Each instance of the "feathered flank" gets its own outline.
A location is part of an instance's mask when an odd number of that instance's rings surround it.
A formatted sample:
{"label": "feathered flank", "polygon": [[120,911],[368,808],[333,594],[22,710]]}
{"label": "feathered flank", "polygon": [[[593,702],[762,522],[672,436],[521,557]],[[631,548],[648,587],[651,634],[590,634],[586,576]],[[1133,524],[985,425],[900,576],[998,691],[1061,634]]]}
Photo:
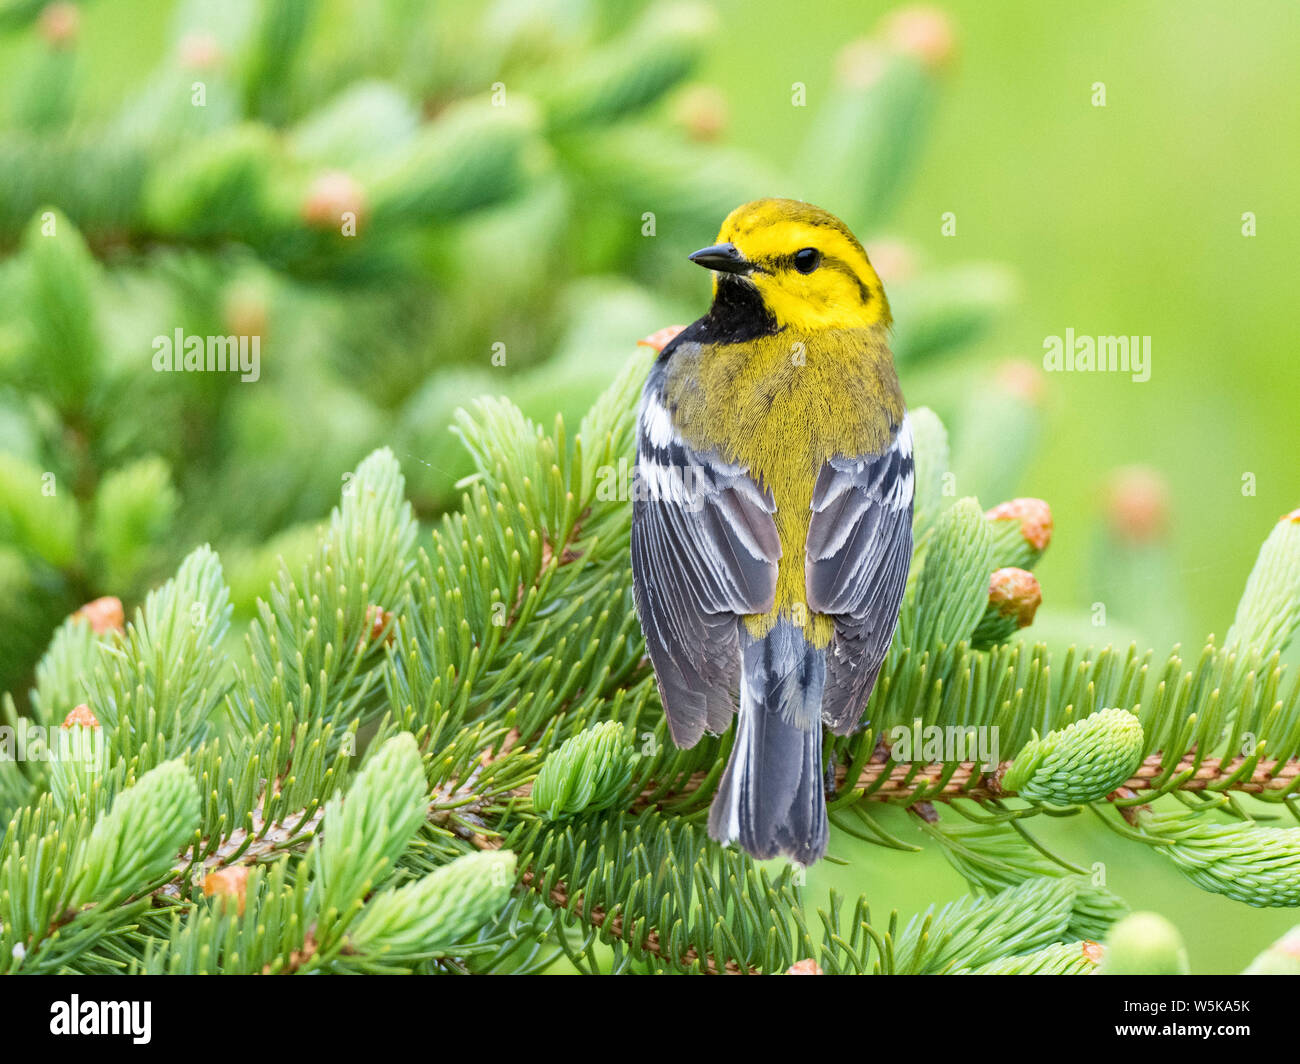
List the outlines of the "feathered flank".
{"label": "feathered flank", "polygon": [[886,655],[896,624],[911,560],[914,483],[911,428],[906,417],[891,446],[880,455],[859,459],[831,459],[820,475],[814,492],[807,546],[806,575],[809,609],[833,616],[836,628],[829,647],[826,689],[822,706],[822,719],[836,734],[847,734],[857,725]]}
{"label": "feathered flank", "polygon": [[706,729],[717,734],[726,728],[735,709],[735,689],[739,674],[739,615],[766,612],[773,603],[780,550],[770,496],[759,489],[744,468],[695,451],[681,440],[661,399],[662,362],[651,372],[642,405],[633,498],[632,560],[636,605],[675,744],[692,747]]}

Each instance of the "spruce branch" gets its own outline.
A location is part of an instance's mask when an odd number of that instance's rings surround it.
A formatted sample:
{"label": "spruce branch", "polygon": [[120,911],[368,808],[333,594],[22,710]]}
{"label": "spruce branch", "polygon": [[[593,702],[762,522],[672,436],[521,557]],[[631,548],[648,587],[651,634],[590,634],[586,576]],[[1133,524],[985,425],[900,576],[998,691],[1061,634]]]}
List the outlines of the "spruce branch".
{"label": "spruce branch", "polygon": [[[48,797],[9,822],[0,858],[0,963],[8,971],[48,972],[61,970],[89,951],[101,949],[103,938],[119,933],[148,907],[150,891],[158,881],[171,877],[175,856],[194,831],[198,818],[198,790],[179,759],[163,763],[145,774],[92,820],[90,802],[71,818],[60,815]],[[44,885],[40,894],[30,892],[31,881]]]}
{"label": "spruce branch", "polygon": [[[1114,805],[1133,817],[1126,837],[1156,847],[1200,885],[1258,904],[1296,904],[1287,871],[1300,849],[1294,831],[1256,825],[1227,799],[1240,791],[1286,805],[1299,779],[1300,700],[1275,638],[1210,643],[1188,665],[1177,648],[1162,665],[1137,649],[1071,650],[1062,658],[1014,638],[974,647],[969,640],[988,608],[990,573],[1007,561],[1035,562],[1046,515],[1027,501],[985,512],[968,499],[938,514],[922,534],[901,630],[859,733],[827,744],[836,782],[832,815],[856,833],[904,849],[867,811],[881,800],[912,808],[978,894],[905,923],[874,924],[862,897],[847,906],[833,894],[810,929],[792,868],[772,876],[742,854],[719,848],[698,828],[732,739],[709,738],[687,752],[669,743],[629,602],[628,509],[617,482],[632,450],[634,398],[649,355],[636,355],[570,439],[561,421],[545,433],[504,400],[483,400],[459,425],[477,465],[462,508],[433,530],[422,552],[393,455],[380,451],[360,465],[314,554],[296,577],[284,567],[249,636],[250,663],[231,681],[215,645],[227,598],[216,555],[198,550],[122,631],[70,621],[51,644],[34,702],[45,715],[79,688],[110,709],[96,720],[113,758],[96,777],[48,776],[56,791],[20,813],[5,836],[5,897],[47,897],[51,908],[5,920],[5,933],[31,927],[30,963],[101,970],[123,962],[114,945],[134,922],[134,967],[154,971],[467,971],[543,965],[559,954],[585,970],[779,973],[810,959],[824,971],[1090,970],[1090,941],[1102,938],[1123,904],[1048,851],[1027,829],[1030,818]],[[903,758],[903,735],[911,728],[998,729],[998,760]],[[135,846],[140,864],[101,859],[125,827],[161,815],[164,801],[188,823],[159,830],[168,851]],[[185,801],[141,790],[162,750],[183,756],[164,765]],[[349,753],[361,725],[376,724],[361,770],[350,778]],[[1145,807],[1167,793],[1194,803],[1174,821]],[[512,960],[522,928],[544,945]],[[60,743],[96,733],[78,717]],[[1290,555],[1269,550],[1261,566],[1286,566]],[[222,722],[213,692],[232,684]],[[1206,821],[1216,808],[1238,816],[1237,824]],[[61,853],[94,855],[64,870]],[[942,445],[936,418],[925,437]]]}
{"label": "spruce branch", "polygon": [[[992,601],[996,571],[1030,571],[1046,544],[1042,510],[1017,499],[987,513],[971,498],[949,506],[947,431],[933,411],[913,410],[918,486],[916,565],[899,634],[860,734],[830,743],[836,820],[885,845],[909,849],[868,810],[889,800],[923,813],[927,832],[982,893],[923,916],[873,925],[864,898],[805,914],[793,871],[774,875],[708,841],[699,827],[732,739],[709,737],[691,751],[671,747],[628,591],[626,474],[633,456],[634,402],[648,362],[634,357],[573,433],[538,426],[507,400],[482,400],[456,421],[475,470],[462,500],[427,536],[419,531],[391,452],[377,451],[356,470],[327,529],[300,553],[284,541],[248,550],[258,570],[285,549],[234,670],[220,656],[231,601],[215,553],[202,549],[125,624],[64,623],[38,670],[31,721],[55,729],[44,750],[101,750],[86,762],[0,762],[0,799],[17,810],[0,851],[4,943],[24,971],[491,971],[567,958],[582,971],[1087,970],[1086,935],[1099,935],[1118,910],[1024,827],[1030,818],[1100,803],[1113,776],[1134,793],[1115,802],[1140,819],[1137,804],[1160,794],[1252,792],[1284,804],[1293,793],[1300,709],[1276,657],[1294,627],[1294,583],[1263,572],[1227,641],[1185,663],[1132,649],[1050,653],[1021,640],[1028,584]],[[182,10],[173,37],[200,32],[144,82],[126,108],[99,126],[67,127],[66,96],[48,93],[23,130],[0,130],[0,243],[21,249],[12,269],[34,309],[19,366],[72,451],[72,492],[38,496],[32,463],[0,458],[0,586],[23,602],[30,588],[57,586],[47,625],[103,589],[134,603],[172,514],[171,475],[196,455],[121,442],[101,413],[149,395],[114,370],[120,321],[103,322],[106,274],[140,299],[141,318],[261,335],[269,305],[229,281],[252,261],[313,311],[303,281],[344,282],[310,363],[347,367],[347,386],[317,378],[286,349],[290,394],[188,405],[195,441],[243,437],[230,466],[178,484],[215,500],[264,484],[267,514],[237,514],[249,540],[327,505],[290,486],[372,447],[391,414],[395,424],[422,420],[399,396],[493,385],[471,371],[427,377],[407,352],[471,347],[501,307],[534,324],[561,286],[535,253],[501,265],[502,298],[473,298],[444,265],[425,263],[430,236],[450,250],[507,230],[522,249],[563,246],[579,208],[608,204],[606,218],[676,204],[670,223],[699,229],[777,180],[744,155],[682,140],[636,121],[695,67],[711,25],[699,8],[654,8],[578,63],[565,53],[522,71],[540,50],[512,26],[497,53],[454,55],[442,33],[367,54],[362,37],[314,55],[306,4],[283,0],[232,30]],[[855,226],[870,225],[901,186],[941,61],[890,45],[881,82],[851,50],[830,106],[814,125],[818,180],[854,173]],[[896,291],[899,359],[924,357],[977,333],[1007,297],[1005,277],[982,267],[931,275]],[[999,729],[1001,765],[967,759],[892,761],[894,728]],[[321,456],[284,428],[312,420],[322,391],[345,410]],[[1223,842],[1181,834],[1162,847],[1217,868]],[[191,107],[189,66],[221,50],[230,61],[205,71],[211,106]],[[478,89],[507,64],[509,107],[492,107]],[[411,301],[433,304],[415,329],[388,328]],[[1293,548],[1280,532],[1260,568],[1294,564]],[[458,473],[412,494],[442,506]],[[1235,837],[1243,852],[1269,849],[1255,836]],[[338,222],[358,221],[357,239],[343,238]]]}
{"label": "spruce branch", "polygon": [[278,718],[285,705],[296,719],[329,721],[369,718],[378,706],[378,682],[385,640],[392,630],[391,615],[404,609],[416,524],[403,493],[404,481],[392,453],[386,449],[371,454],[345,482],[342,504],[336,510],[312,560],[297,577],[284,565],[267,602],[258,600],[258,616],[247,638],[251,663],[246,682],[234,688],[229,706],[232,716],[248,731]]}
{"label": "spruce branch", "polygon": [[150,595],[120,636],[99,643],[95,668],[85,680],[86,698],[92,711],[104,724],[114,758],[131,762],[137,772],[194,746],[207,732],[210,718],[222,701],[232,681],[219,647],[229,625],[230,606],[219,559],[210,548],[201,547],[184,560],[175,577]]}

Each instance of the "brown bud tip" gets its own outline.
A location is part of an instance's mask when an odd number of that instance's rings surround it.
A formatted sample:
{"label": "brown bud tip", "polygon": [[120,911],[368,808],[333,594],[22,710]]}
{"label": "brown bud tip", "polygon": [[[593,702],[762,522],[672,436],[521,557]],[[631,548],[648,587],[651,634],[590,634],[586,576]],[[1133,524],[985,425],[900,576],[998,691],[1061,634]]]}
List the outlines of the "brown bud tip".
{"label": "brown bud tip", "polygon": [[824,971],[820,967],[815,960],[810,958],[795,962],[786,972],[787,975],[824,975]]}
{"label": "brown bud tip", "polygon": [[[370,627],[368,638],[369,642],[374,642],[380,639],[385,629],[389,626],[393,616],[391,612],[383,609],[382,606],[372,604],[367,607],[365,618]],[[394,635],[390,629],[386,642],[391,644]]]}
{"label": "brown bud tip", "polygon": [[1022,497],[1003,502],[986,512],[986,516],[990,521],[1015,520],[1019,522],[1022,536],[1036,551],[1044,551],[1050,543],[1054,526],[1050,507],[1044,500],[1031,497]]}
{"label": "brown bud tip", "polygon": [[1118,471],[1112,478],[1109,495],[1109,521],[1116,535],[1129,543],[1144,543],[1159,540],[1164,534],[1167,526],[1169,506],[1169,491],[1164,478],[1155,470],[1145,467],[1131,467]]}
{"label": "brown bud tip", "polygon": [[1084,940],[1082,944],[1082,952],[1084,957],[1094,964],[1099,964],[1103,958],[1104,950],[1101,944],[1095,941],[1089,940]]}
{"label": "brown bud tip", "polygon": [[869,38],[852,41],[840,51],[835,62],[836,75],[840,84],[849,89],[866,90],[879,82],[887,69],[889,57],[887,51],[880,42]]}
{"label": "brown bud tip", "polygon": [[218,869],[204,877],[203,888],[206,897],[220,896],[232,899],[236,902],[238,915],[244,915],[246,899],[246,886],[250,871],[248,867],[237,865]]}
{"label": "brown bud tip", "polygon": [[1006,567],[995,571],[990,578],[988,602],[1004,617],[1015,617],[1019,629],[1031,624],[1041,601],[1041,590],[1038,580],[1029,572],[1015,567]]}
{"label": "brown bud tip", "polygon": [[918,5],[901,9],[888,15],[882,23],[882,35],[887,43],[898,51],[915,57],[931,70],[939,70],[948,65],[955,51],[955,37],[952,21],[946,13],[936,7]]}
{"label": "brown bud tip", "polygon": [[660,329],[637,342],[637,346],[645,346],[651,348],[660,353],[677,335],[685,329],[685,325],[671,325]]}
{"label": "brown bud tip", "polygon": [[1027,361],[1019,360],[1011,360],[1001,364],[996,371],[995,384],[999,390],[1032,406],[1040,406],[1044,393],[1044,378],[1040,369]]}
{"label": "brown bud tip", "polygon": [[729,119],[729,109],[725,95],[716,87],[705,85],[693,85],[682,91],[674,106],[674,117],[677,123],[684,128],[691,139],[704,142],[717,140],[726,129]]}
{"label": "brown bud tip", "polygon": [[72,711],[68,713],[63,722],[62,727],[69,730],[75,726],[82,726],[94,728],[101,728],[100,724],[87,704],[83,703],[75,707]]}
{"label": "brown bud tip", "polygon": [[1300,507],[1283,516],[1280,520],[1282,522],[1287,522],[1300,524]]}
{"label": "brown bud tip", "polygon": [[43,39],[51,46],[57,48],[68,47],[75,43],[78,34],[80,18],[79,10],[75,4],[67,2],[55,2],[47,5],[41,12],[39,18],[39,31]]}
{"label": "brown bud tip", "polygon": [[914,802],[909,808],[908,806],[909,811],[916,815],[924,822],[930,824],[936,824],[940,822],[940,817],[932,802],[926,801]]}
{"label": "brown bud tip", "polygon": [[87,621],[97,635],[113,631],[121,631],[124,627],[125,621],[124,610],[120,599],[112,596],[105,596],[87,603],[73,614],[74,618]]}
{"label": "brown bud tip", "polygon": [[898,240],[880,239],[869,243],[866,248],[869,260],[882,280],[888,283],[896,283],[903,282],[915,276],[917,269],[916,255],[908,245]]}
{"label": "brown bud tip", "polygon": [[195,32],[184,35],[179,44],[179,56],[181,64],[187,69],[197,71],[205,71],[217,68],[223,60],[223,55],[216,39],[212,34],[204,32]]}
{"label": "brown bud tip", "polygon": [[359,218],[364,213],[365,197],[360,185],[349,175],[341,171],[329,171],[319,175],[313,180],[301,205],[301,216],[308,225],[320,228],[330,228],[341,227],[344,213],[350,213]]}

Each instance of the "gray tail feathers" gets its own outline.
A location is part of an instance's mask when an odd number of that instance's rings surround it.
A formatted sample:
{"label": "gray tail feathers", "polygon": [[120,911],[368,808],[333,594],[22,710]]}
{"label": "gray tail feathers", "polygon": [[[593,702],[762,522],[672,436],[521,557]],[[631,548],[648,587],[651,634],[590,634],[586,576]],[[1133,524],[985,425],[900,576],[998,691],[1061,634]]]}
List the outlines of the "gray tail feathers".
{"label": "gray tail feathers", "polygon": [[783,619],[765,636],[757,640],[742,629],[741,696],[737,729],[729,763],[710,811],[709,834],[720,842],[736,841],[755,858],[766,859],[782,853],[805,866],[825,855],[829,833],[823,786],[821,701],[825,678],[825,652],[808,644],[799,628]]}

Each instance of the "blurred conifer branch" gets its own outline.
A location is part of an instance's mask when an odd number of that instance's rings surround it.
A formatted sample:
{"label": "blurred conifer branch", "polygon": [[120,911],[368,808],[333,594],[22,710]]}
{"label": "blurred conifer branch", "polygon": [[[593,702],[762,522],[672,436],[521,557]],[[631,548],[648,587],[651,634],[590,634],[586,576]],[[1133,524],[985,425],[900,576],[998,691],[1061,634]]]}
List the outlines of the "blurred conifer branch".
{"label": "blurred conifer branch", "polygon": [[[384,444],[402,460],[414,512],[425,520],[455,505],[473,463],[449,432],[457,409],[478,393],[505,394],[538,421],[560,412],[574,424],[614,376],[623,345],[698,305],[701,278],[682,264],[737,203],[764,194],[819,196],[865,236],[877,236],[915,161],[951,43],[940,24],[889,20],[837,59],[832,87],[809,103],[807,143],[793,158],[820,158],[815,174],[783,174],[726,142],[725,102],[689,83],[717,36],[717,18],[701,2],[640,2],[617,9],[529,0],[471,7],[293,0],[177,3],[156,65],[144,62],[118,100],[87,79],[96,24],[74,3],[0,3],[0,30],[18,47],[0,134],[0,361],[12,386],[0,391],[0,622],[11,635],[0,647],[0,687],[25,688],[47,631],[81,604],[106,595],[133,606],[181,559],[177,545],[211,541],[221,549],[237,627],[255,618],[255,599],[286,557],[296,578],[338,487],[332,476]],[[926,271],[908,250],[888,241],[873,249],[898,311],[897,356],[906,363],[940,355],[983,332],[1012,294],[1004,269],[977,264]],[[261,360],[256,383],[222,372],[155,372],[156,347],[194,339],[257,343]]]}

